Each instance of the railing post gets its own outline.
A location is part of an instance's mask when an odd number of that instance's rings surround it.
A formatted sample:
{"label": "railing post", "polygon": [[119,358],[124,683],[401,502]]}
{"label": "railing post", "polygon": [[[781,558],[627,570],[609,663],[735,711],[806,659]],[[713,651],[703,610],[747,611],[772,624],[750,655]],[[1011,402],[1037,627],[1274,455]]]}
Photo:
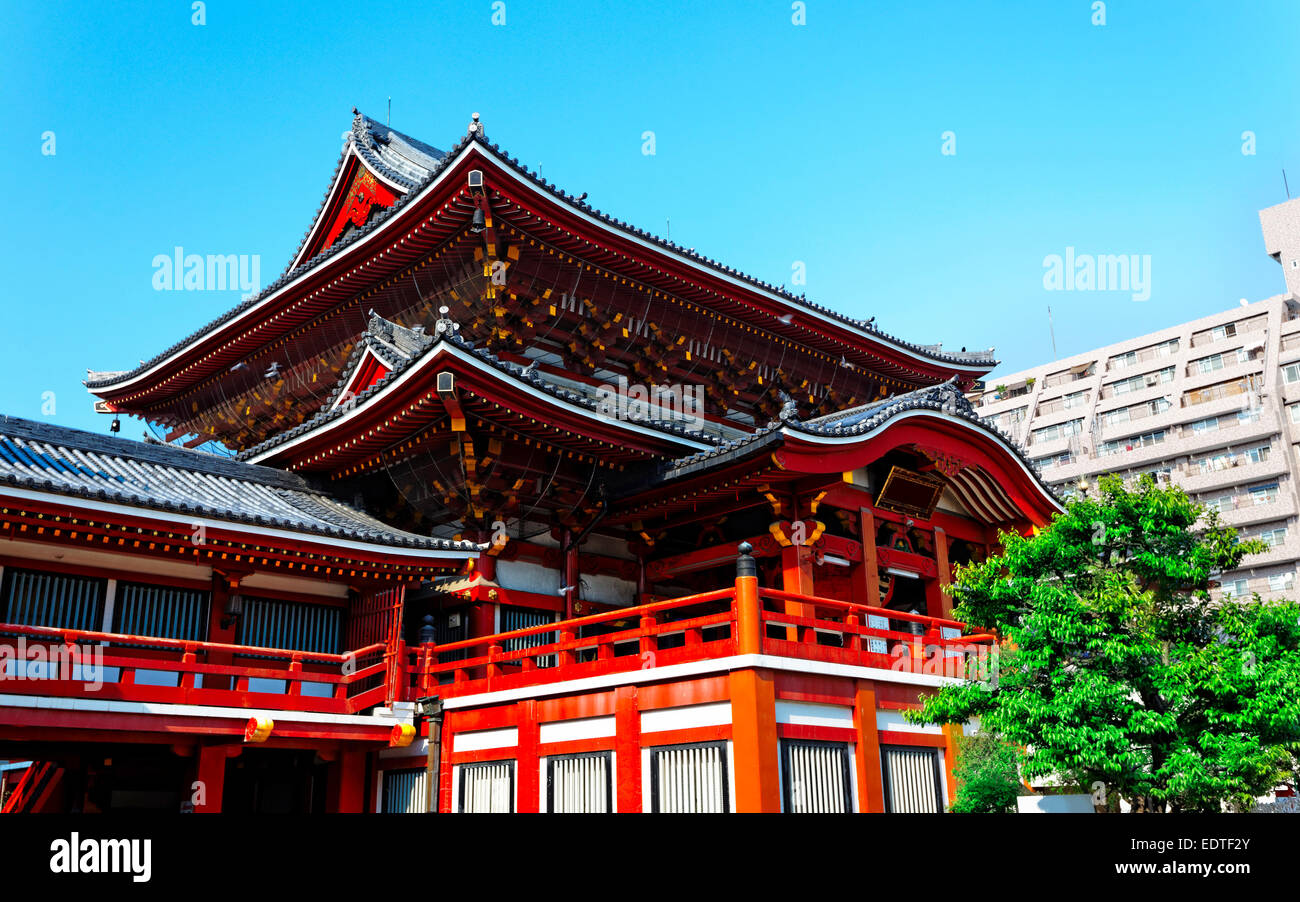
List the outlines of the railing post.
{"label": "railing post", "polygon": [[643,668],[649,662],[649,666],[654,666],[654,660],[658,650],[658,636],[653,631],[658,622],[654,614],[647,614],[640,617],[639,624],[640,631],[639,650]]}
{"label": "railing post", "polygon": [[501,666],[498,662],[503,650],[501,646],[497,644],[491,644],[488,649],[488,662],[486,668],[486,675],[489,681],[490,688],[490,680],[501,675]]}
{"label": "railing post", "polygon": [[[193,664],[197,662],[197,656],[196,652],[197,646],[193,643],[187,642],[184,647],[181,662],[183,664]],[[195,674],[193,670],[182,672],[180,679],[180,687],[192,690],[195,686]]]}
{"label": "railing post", "polygon": [[[558,652],[557,659],[557,663],[559,667],[565,667],[575,664],[575,655],[572,649],[565,649]],[[575,631],[571,628],[561,628],[559,631],[559,641],[561,644],[572,642],[576,637]]]}
{"label": "railing post", "polygon": [[738,545],[739,554],[736,565],[735,600],[736,634],[736,654],[761,654],[763,645],[763,626],[761,606],[758,589],[757,564],[751,553],[754,548],[747,542]]}
{"label": "railing post", "polygon": [[296,675],[300,675],[303,669],[301,654],[296,651],[292,656],[289,664],[288,669],[290,675],[287,682],[286,695],[295,697],[301,695],[301,681],[295,678]]}
{"label": "railing post", "polygon": [[845,615],[844,649],[856,653],[862,651],[862,635],[856,631],[862,624],[861,615],[856,611],[850,611]]}

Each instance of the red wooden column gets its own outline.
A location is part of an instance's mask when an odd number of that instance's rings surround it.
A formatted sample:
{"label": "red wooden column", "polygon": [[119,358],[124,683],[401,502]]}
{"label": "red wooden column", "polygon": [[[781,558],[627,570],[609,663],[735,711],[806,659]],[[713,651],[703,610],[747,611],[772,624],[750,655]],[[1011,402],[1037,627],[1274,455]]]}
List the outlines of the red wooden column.
{"label": "red wooden column", "polygon": [[731,672],[729,677],[731,702],[737,812],[780,812],[778,745],[775,714],[775,685],[773,673],[767,669],[747,668]]}
{"label": "red wooden column", "polygon": [[881,813],[885,812],[883,779],[877,718],[877,705],[874,684],[871,680],[857,680],[856,684],[853,716],[856,735],[855,760],[857,775],[857,793],[860,812]]}
{"label": "red wooden column", "polygon": [[366,753],[362,750],[345,749],[339,751],[336,759],[329,764],[326,810],[331,813],[360,813],[364,811],[364,801],[366,777]]}
{"label": "red wooden column", "polygon": [[939,605],[937,616],[946,619],[951,619],[953,606],[951,597],[944,591],[951,581],[951,568],[949,562],[949,540],[945,531],[942,527],[936,526],[934,531],[935,549],[935,556],[938,575],[939,597]]}
{"label": "red wooden column", "polygon": [[617,688],[615,696],[615,719],[616,729],[615,748],[617,784],[616,789],[616,811],[620,813],[638,813],[643,810],[642,779],[640,736],[640,721],[637,686],[623,686]]}
{"label": "red wooden column", "polygon": [[[729,690],[732,713],[732,731],[735,771],[736,807],[739,812],[780,812],[778,747],[775,713],[775,683],[771,670],[756,668],[733,670],[729,676]],[[756,561],[749,555],[750,547],[745,544],[737,561],[736,597],[737,627],[737,653],[743,655],[761,653],[762,637]]]}
{"label": "red wooden column", "polygon": [[[197,756],[195,780],[199,783],[200,787],[189,787],[190,794],[197,797],[194,808],[196,813],[218,813],[222,811],[225,770],[231,747],[224,745],[200,745]],[[236,746],[233,750],[236,755],[240,752],[240,748]]]}
{"label": "red wooden column", "polygon": [[540,727],[537,721],[537,702],[533,698],[518,702],[516,708],[518,736],[516,769],[517,773],[517,812],[522,813],[536,813],[540,811],[540,765],[538,754]]}
{"label": "red wooden column", "polygon": [[[227,616],[224,612],[230,596],[238,593],[237,580],[233,585],[218,573],[212,575],[212,590],[206,641],[223,644],[236,644],[238,619],[231,617],[224,627],[222,622],[227,620]],[[225,675],[204,674],[203,688],[228,689],[234,688],[233,677]],[[213,648],[205,653],[205,663],[217,665],[229,665],[233,663],[233,656],[231,652]]]}
{"label": "red wooden column", "polygon": [[876,539],[876,530],[873,513],[870,508],[862,507],[859,513],[860,535],[862,544],[863,560],[858,568],[859,580],[861,584],[862,603],[875,607],[880,605],[880,583]]}
{"label": "red wooden column", "polygon": [[[810,596],[814,594],[814,586],[812,549],[805,545],[792,544],[781,547],[782,587],[785,592]],[[813,616],[815,611],[814,606],[794,601],[785,601],[784,606],[785,613],[795,616]],[[799,641],[799,629],[795,627],[787,627],[787,638],[791,641]]]}

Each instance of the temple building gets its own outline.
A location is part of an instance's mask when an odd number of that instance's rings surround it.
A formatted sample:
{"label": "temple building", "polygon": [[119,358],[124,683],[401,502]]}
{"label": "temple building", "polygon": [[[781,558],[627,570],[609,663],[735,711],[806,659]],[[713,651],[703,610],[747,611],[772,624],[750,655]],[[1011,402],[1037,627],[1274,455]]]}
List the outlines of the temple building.
{"label": "temple building", "polygon": [[33,762],[10,780],[4,810],[458,811],[942,811],[953,796],[953,742],[970,725],[912,726],[901,715],[924,694],[986,659],[995,637],[955,621],[944,588],[956,565],[995,553],[1000,531],[1026,531],[1051,519],[1060,503],[1010,438],[976,414],[964,395],[997,363],[991,355],[911,344],[606,215],[530,172],[488,139],[476,113],[466,135],[445,153],[356,112],[327,192],[286,272],[233,310],[129,372],[90,372],[86,384],[104,410],[158,427],[166,443],[137,443],[17,420],[0,420],[0,640],[13,648],[0,691],[0,759]]}

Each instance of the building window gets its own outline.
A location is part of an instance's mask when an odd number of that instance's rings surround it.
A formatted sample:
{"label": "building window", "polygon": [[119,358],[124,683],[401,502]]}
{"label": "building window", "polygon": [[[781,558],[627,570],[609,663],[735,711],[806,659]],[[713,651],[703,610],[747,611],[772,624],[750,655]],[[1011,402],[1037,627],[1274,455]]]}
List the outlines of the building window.
{"label": "building window", "polygon": [[1287,531],[1286,527],[1278,527],[1261,533],[1256,537],[1261,540],[1270,548],[1276,547],[1284,542],[1286,538]]}
{"label": "building window", "polygon": [[41,626],[75,630],[99,631],[102,627],[107,580],[11,568],[4,571],[3,590],[4,622],[27,626]]}
{"label": "building window", "polygon": [[881,745],[882,776],[885,792],[886,812],[891,813],[941,813],[943,809],[941,778],[938,748]]}
{"label": "building window", "polygon": [[611,755],[609,751],[547,757],[547,811],[553,813],[608,813],[612,811],[612,778]]}
{"label": "building window", "polygon": [[1288,384],[1300,381],[1300,363],[1295,363],[1287,365],[1283,369],[1283,379]]}
{"label": "building window", "polygon": [[1268,485],[1252,487],[1248,492],[1253,503],[1257,505],[1273,503],[1277,501],[1279,493],[1279,487],[1277,483]]}
{"label": "building window", "polygon": [[1203,500],[1201,503],[1208,509],[1223,513],[1235,509],[1235,495],[1228,494],[1209,499]]}
{"label": "building window", "polygon": [[1168,367],[1161,370],[1124,379],[1110,384],[1111,393],[1115,395],[1139,391],[1151,387],[1170,382],[1174,379],[1174,367]]}
{"label": "building window", "polygon": [[[558,616],[556,612],[503,605],[500,608],[501,615],[500,626],[501,632],[509,632],[543,625],[554,622]],[[509,652],[558,642],[558,635],[552,631],[504,640],[502,644],[503,650]],[[556,664],[556,655],[546,655],[533,658],[534,665],[541,668],[552,667]]]}
{"label": "building window", "polygon": [[1300,423],[1300,403],[1289,404],[1287,407],[1290,417],[1292,423]]}
{"label": "building window", "polygon": [[1069,451],[1058,454],[1034,459],[1030,462],[1042,469],[1048,469],[1067,465],[1073,462],[1073,454]]}
{"label": "building window", "polygon": [[1246,597],[1249,593],[1248,580],[1243,578],[1231,581],[1225,581],[1221,583],[1221,596],[1227,598],[1239,598]]}
{"label": "building window", "polygon": [[729,794],[725,744],[721,742],[659,747],[651,750],[651,800],[653,813],[725,813],[729,811]]}
{"label": "building window", "polygon": [[411,768],[382,771],[383,787],[381,809],[383,813],[427,813],[427,773],[425,768]]}
{"label": "building window", "polygon": [[1040,443],[1050,441],[1082,433],[1082,418],[1062,423],[1037,429],[1032,431],[1032,443]]}
{"label": "building window", "polygon": [[1294,586],[1294,572],[1286,572],[1284,573],[1271,575],[1268,577],[1270,590],[1274,592],[1283,592],[1292,590]]}
{"label": "building window", "polygon": [[1216,327],[1210,330],[1212,340],[1217,341],[1236,336],[1237,332],[1237,326],[1234,322]]}
{"label": "building window", "polygon": [[845,743],[805,740],[781,739],[780,746],[784,811],[791,813],[848,813],[852,811],[852,793],[849,744]]}
{"label": "building window", "polygon": [[1106,442],[1098,447],[1098,456],[1105,456],[1150,446],[1164,442],[1166,435],[1165,430],[1159,430],[1154,432],[1119,440]]}
{"label": "building window", "polygon": [[460,765],[460,811],[464,813],[514,813],[514,792],[515,762],[511,760],[489,762]]}
{"label": "building window", "polygon": [[237,644],[259,647],[336,654],[342,651],[341,644],[342,608],[328,605],[289,602],[256,598],[245,598],[239,625]]}
{"label": "building window", "polygon": [[190,590],[134,583],[119,583],[113,614],[113,631],[124,634],[195,641],[204,641],[208,636],[210,592]]}

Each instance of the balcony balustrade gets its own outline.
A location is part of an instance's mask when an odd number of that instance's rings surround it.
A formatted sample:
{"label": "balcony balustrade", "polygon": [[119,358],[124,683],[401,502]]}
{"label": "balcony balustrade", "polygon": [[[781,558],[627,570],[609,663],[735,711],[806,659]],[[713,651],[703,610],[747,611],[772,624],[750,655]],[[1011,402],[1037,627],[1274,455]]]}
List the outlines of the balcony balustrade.
{"label": "balcony balustrade", "polygon": [[[758,588],[738,580],[736,585],[719,590],[451,643],[408,646],[402,641],[378,643],[340,655],[0,623],[0,641],[9,651],[0,660],[0,694],[85,699],[88,712],[116,701],[356,715],[374,707],[436,695],[449,697],[752,654],[956,677],[965,675],[968,658],[985,654],[997,640],[990,634],[968,635],[960,622],[833,599]],[[40,646],[39,660],[20,653]]]}

